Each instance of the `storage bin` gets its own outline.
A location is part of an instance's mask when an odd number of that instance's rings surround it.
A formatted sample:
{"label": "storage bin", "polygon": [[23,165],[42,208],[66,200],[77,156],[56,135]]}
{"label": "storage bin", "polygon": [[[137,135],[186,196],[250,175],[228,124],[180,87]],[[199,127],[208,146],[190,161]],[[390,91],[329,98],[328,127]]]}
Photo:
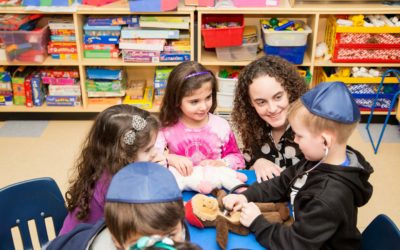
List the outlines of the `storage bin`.
{"label": "storage bin", "polygon": [[38,30],[30,31],[0,31],[0,38],[4,41],[6,53],[7,61],[10,62],[23,62],[42,63],[46,59],[47,55],[47,45],[49,38],[49,29],[46,20],[40,20],[36,26]]}
{"label": "storage bin", "polygon": [[[355,84],[351,85],[347,85],[354,99],[361,110],[370,110],[373,104],[376,94],[379,85],[375,84]],[[399,89],[399,84],[383,84],[376,105],[377,110],[385,111],[389,109],[392,99],[394,95]]]}
{"label": "storage bin", "polygon": [[295,64],[301,64],[303,63],[304,55],[307,46],[298,46],[294,47],[280,46],[271,46],[264,44],[264,52],[269,55],[276,55],[281,57]]}
{"label": "storage bin", "polygon": [[[400,31],[400,27],[393,26],[373,27],[350,27],[340,26],[336,23],[337,17],[331,16],[328,18],[325,35],[325,41],[328,45],[329,53],[332,54],[332,62],[370,63],[396,63],[400,62],[400,39],[399,35]],[[347,18],[347,16],[341,16],[341,18]]]}
{"label": "storage bin", "polygon": [[[242,45],[243,34],[244,28],[244,15],[203,15],[202,22],[202,27],[201,31],[204,39],[204,48],[211,48],[231,46],[237,46]],[[236,22],[241,25],[237,27],[215,28],[205,28],[205,24],[212,23],[221,23],[223,22]]]}
{"label": "storage bin", "polygon": [[[325,70],[323,69],[322,69],[319,76],[318,77],[318,82],[323,82],[340,81],[347,84],[362,84],[371,83],[380,84],[382,77],[337,77],[333,75],[328,76]],[[384,79],[384,83],[399,83],[397,77],[385,77]]]}
{"label": "storage bin", "polygon": [[227,108],[231,108],[233,107],[234,95],[234,94],[229,93],[217,92],[217,101],[218,107]]}
{"label": "storage bin", "polygon": [[256,59],[259,44],[259,40],[258,42],[252,43],[244,44],[240,46],[221,47],[217,47],[216,50],[217,57],[219,61],[251,61]]}
{"label": "storage bin", "polygon": [[191,6],[208,7],[214,7],[215,3],[215,1],[213,0],[185,0],[184,3],[186,5]]}
{"label": "storage bin", "polygon": [[232,0],[233,3],[235,7],[240,7],[238,8],[245,7],[257,7],[274,6],[278,6],[279,4],[279,0]]}
{"label": "storage bin", "polygon": [[86,5],[101,6],[112,3],[116,1],[119,1],[117,0],[83,0],[82,3]]}
{"label": "storage bin", "polygon": [[129,0],[130,11],[133,12],[154,12],[165,11],[169,11],[177,9],[178,4],[180,0]]}
{"label": "storage bin", "polygon": [[311,28],[308,26],[302,21],[296,20],[295,22],[301,23],[304,30],[305,31],[281,31],[269,30],[261,26],[262,28],[262,32],[264,39],[264,43],[270,46],[303,46],[307,44],[307,39],[308,35],[312,32]]}
{"label": "storage bin", "polygon": [[222,78],[217,76],[218,86],[218,91],[224,93],[234,94],[237,85],[238,79],[234,78]]}
{"label": "storage bin", "polygon": [[23,0],[23,6],[69,6],[72,4],[72,0]]}

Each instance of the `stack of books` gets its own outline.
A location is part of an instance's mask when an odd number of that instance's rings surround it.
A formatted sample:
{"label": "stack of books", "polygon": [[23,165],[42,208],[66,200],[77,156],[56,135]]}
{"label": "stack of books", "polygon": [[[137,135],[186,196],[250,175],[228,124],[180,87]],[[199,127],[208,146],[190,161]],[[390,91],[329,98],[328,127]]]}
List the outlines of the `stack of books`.
{"label": "stack of books", "polygon": [[125,96],[126,84],[126,78],[125,74],[123,70],[119,68],[107,67],[90,67],[86,69],[87,77],[85,84],[88,97],[88,104],[117,104],[121,103],[121,97]]}
{"label": "stack of books", "polygon": [[49,19],[49,26],[51,34],[50,39],[51,40],[48,45],[48,52],[52,57],[54,59],[70,59],[77,60],[77,51],[75,31],[74,23],[72,18],[65,18],[61,19]]}
{"label": "stack of books", "polygon": [[[139,20],[139,25],[126,27],[123,27],[121,32],[120,49],[122,50],[123,60],[126,62],[131,62],[152,63],[174,61],[186,61],[190,60],[189,24],[191,20],[186,16],[141,16]],[[177,46],[178,44],[185,45],[185,51],[179,51]]]}
{"label": "stack of books", "polygon": [[89,16],[84,26],[84,58],[119,58],[119,50],[118,46],[121,30],[122,25],[128,25],[137,24],[138,20],[136,16],[110,17],[99,17]]}

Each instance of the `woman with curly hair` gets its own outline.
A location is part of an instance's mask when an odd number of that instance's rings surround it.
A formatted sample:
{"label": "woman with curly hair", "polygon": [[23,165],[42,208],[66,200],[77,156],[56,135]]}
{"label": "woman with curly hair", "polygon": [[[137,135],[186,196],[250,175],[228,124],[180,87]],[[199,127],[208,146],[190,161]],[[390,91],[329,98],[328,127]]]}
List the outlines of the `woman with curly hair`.
{"label": "woman with curly hair", "polygon": [[241,137],[244,147],[243,151],[247,168],[251,168],[255,170],[258,182],[272,178],[279,175],[282,170],[297,163],[303,156],[298,146],[294,141],[294,134],[287,120],[287,112],[289,105],[300,97],[307,89],[305,81],[299,74],[295,66],[280,57],[267,55],[250,63],[241,71],[235,95],[234,105],[232,116],[233,125],[236,129]]}

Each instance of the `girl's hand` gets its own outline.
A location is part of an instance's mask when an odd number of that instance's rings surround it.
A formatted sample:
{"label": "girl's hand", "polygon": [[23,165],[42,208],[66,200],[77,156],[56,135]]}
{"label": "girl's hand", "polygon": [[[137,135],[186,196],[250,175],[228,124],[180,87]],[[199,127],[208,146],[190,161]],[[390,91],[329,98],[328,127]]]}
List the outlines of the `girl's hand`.
{"label": "girl's hand", "polygon": [[220,167],[227,166],[225,162],[222,160],[208,160],[210,159],[201,161],[199,165],[204,166],[211,166]]}
{"label": "girl's hand", "polygon": [[279,176],[282,171],[282,170],[279,166],[275,164],[270,161],[263,158],[261,158],[256,161],[252,167],[255,171],[258,184],[259,183],[263,181],[274,178],[275,176]]}
{"label": "girl's hand", "polygon": [[191,174],[193,169],[193,164],[191,160],[189,158],[182,156],[174,154],[168,154],[167,157],[168,165],[177,169],[178,172],[183,176],[187,176]]}
{"label": "girl's hand", "polygon": [[249,227],[254,220],[261,214],[260,209],[252,202],[251,202],[243,205],[241,212],[240,218],[240,222],[243,226],[248,227]]}
{"label": "girl's hand", "polygon": [[238,211],[244,207],[242,206],[248,202],[246,197],[244,195],[240,194],[232,194],[225,196],[222,200],[223,203],[225,208],[228,210],[233,211]]}

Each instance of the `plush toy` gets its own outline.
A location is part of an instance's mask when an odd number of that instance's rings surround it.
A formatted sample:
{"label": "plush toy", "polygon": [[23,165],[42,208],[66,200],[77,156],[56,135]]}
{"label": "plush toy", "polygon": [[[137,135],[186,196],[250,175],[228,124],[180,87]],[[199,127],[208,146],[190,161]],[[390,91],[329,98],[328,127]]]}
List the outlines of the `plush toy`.
{"label": "plush toy", "polygon": [[[240,212],[230,212],[228,215],[223,212],[224,209],[222,199],[226,194],[226,192],[222,190],[214,190],[213,193],[218,198],[210,197],[202,194],[198,194],[185,204],[185,216],[188,222],[192,225],[199,228],[212,227],[216,227],[216,239],[218,244],[221,249],[226,249],[228,238],[228,231],[241,235],[248,235],[249,231],[246,227],[242,226],[239,221],[240,217]],[[293,222],[289,215],[289,209],[285,203],[256,203],[265,219],[266,219],[271,223],[282,223],[287,226],[290,226]]]}
{"label": "plush toy", "polygon": [[315,55],[318,58],[323,57],[323,60],[328,60],[332,57],[331,56],[328,51],[328,47],[326,43],[324,42],[322,42],[318,44],[316,48]]}
{"label": "plush toy", "polygon": [[182,191],[185,190],[196,191],[205,194],[211,193],[213,189],[218,188],[224,188],[230,190],[238,185],[243,184],[247,181],[247,176],[244,174],[231,169],[227,167],[200,166],[199,166],[193,168],[192,174],[188,176],[183,176],[174,168],[170,168],[177,181],[179,187]]}

